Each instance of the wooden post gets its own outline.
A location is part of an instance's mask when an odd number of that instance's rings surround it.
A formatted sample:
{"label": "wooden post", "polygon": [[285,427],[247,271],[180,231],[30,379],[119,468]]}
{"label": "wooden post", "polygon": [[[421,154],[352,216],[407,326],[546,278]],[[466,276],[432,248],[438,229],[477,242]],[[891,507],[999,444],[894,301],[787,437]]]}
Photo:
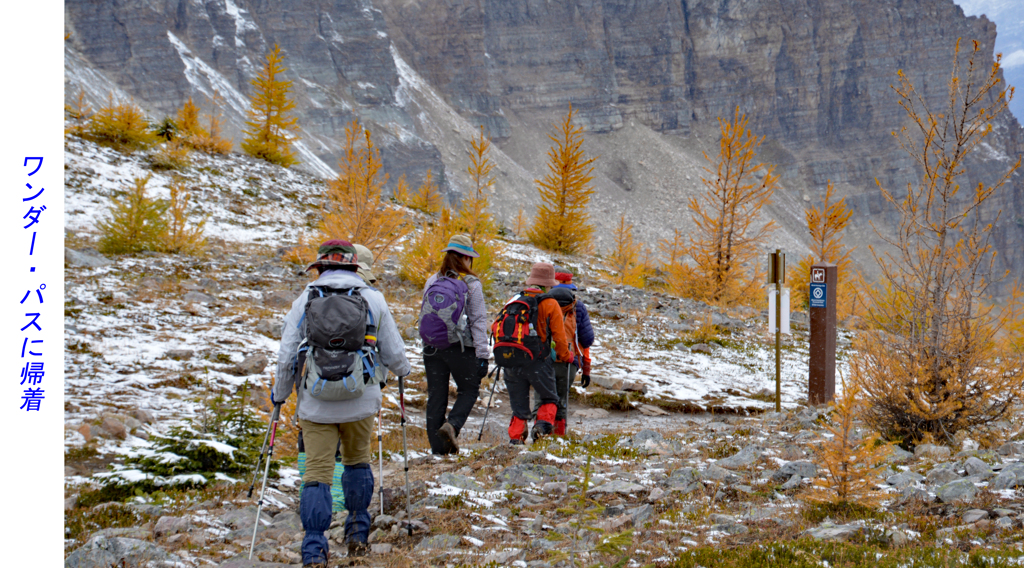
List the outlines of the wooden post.
{"label": "wooden post", "polygon": [[835,394],[836,311],[836,302],[838,279],[838,270],[836,264],[826,263],[815,263],[811,268],[809,297],[810,327],[808,398],[808,403],[812,405],[824,404],[834,400]]}
{"label": "wooden post", "polygon": [[781,412],[781,358],[782,286],[785,282],[785,255],[779,248],[774,253],[770,253],[769,261],[768,280],[769,284],[775,284],[775,325],[774,329],[775,335],[775,384],[776,388],[775,411]]}

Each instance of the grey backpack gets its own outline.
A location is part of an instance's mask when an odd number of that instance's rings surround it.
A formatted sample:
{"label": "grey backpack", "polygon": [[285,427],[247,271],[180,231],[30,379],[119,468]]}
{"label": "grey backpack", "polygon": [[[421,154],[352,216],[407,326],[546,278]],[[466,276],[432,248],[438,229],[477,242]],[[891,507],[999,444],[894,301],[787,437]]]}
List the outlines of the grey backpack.
{"label": "grey backpack", "polygon": [[299,347],[298,366],[301,370],[298,378],[307,395],[322,401],[340,401],[361,397],[368,384],[378,376],[378,358],[376,346],[376,327],[367,303],[357,289],[334,289],[323,287],[311,287],[309,291],[303,317],[300,323],[304,337]]}

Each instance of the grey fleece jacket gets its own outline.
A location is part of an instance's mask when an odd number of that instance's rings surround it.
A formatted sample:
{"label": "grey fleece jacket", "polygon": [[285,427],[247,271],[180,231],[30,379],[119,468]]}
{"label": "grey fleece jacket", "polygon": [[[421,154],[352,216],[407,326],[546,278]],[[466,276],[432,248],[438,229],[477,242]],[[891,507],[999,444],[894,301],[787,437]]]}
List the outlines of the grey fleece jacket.
{"label": "grey fleece jacket", "polygon": [[[471,278],[467,282],[466,314],[473,341],[476,358],[481,359],[488,359],[490,355],[490,350],[487,343],[487,317],[482,285],[479,279]],[[424,286],[423,294],[425,298],[426,291],[437,279],[439,275],[435,274],[429,277]]]}
{"label": "grey fleece jacket", "polygon": [[379,384],[369,384],[360,398],[343,401],[321,401],[306,395],[301,385],[297,385],[292,367],[296,358],[299,344],[303,338],[299,324],[304,312],[310,286],[325,286],[333,288],[357,288],[366,301],[377,327],[377,343],[381,363],[396,376],[406,376],[411,370],[411,366],[405,355],[403,341],[382,294],[371,288],[355,273],[343,270],[328,270],[308,286],[294,302],[291,309],[285,318],[279,353],[277,377],[273,390],[273,399],[278,402],[286,400],[294,388],[298,393],[298,412],[301,419],[323,424],[334,424],[354,422],[375,415],[381,406],[382,396]]}

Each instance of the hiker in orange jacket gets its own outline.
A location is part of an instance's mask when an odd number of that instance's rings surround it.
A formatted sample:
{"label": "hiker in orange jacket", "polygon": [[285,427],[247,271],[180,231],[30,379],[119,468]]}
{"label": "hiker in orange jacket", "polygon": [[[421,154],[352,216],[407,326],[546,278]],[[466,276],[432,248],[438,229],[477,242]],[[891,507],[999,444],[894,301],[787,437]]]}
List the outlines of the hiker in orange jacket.
{"label": "hiker in orange jacket", "polygon": [[[540,403],[532,433],[534,441],[553,432],[559,399],[556,390],[553,364],[551,356],[543,356],[526,366],[503,369],[513,415],[508,430],[511,444],[523,444],[527,437],[527,425],[531,415],[528,389],[532,386]],[[549,263],[535,263],[532,268],[522,295],[542,297],[537,306],[537,332],[543,345],[553,345],[555,355],[560,362],[573,362],[574,355],[563,327],[563,314],[558,302],[544,293],[556,284],[553,265]]]}

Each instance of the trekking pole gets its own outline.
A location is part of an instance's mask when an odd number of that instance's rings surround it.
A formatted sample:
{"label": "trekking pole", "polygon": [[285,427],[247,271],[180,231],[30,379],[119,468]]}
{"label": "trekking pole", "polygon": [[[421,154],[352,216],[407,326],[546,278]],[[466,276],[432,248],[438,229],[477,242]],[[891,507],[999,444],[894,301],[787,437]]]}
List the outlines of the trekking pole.
{"label": "trekking pole", "polygon": [[[266,483],[269,472],[269,468],[274,446],[277,426],[281,408],[281,404],[275,404],[271,417],[271,423],[268,431],[269,439],[269,445],[265,445],[267,456],[264,468],[264,475],[260,494],[258,504],[249,556],[250,561],[252,559],[259,522],[266,489]],[[249,491],[249,499],[252,496],[253,486]]]}
{"label": "trekking pole", "polygon": [[493,380],[491,392],[486,406],[485,407],[485,415],[482,422],[480,431],[478,435],[478,443],[482,438],[482,436],[491,404],[492,404],[496,385],[500,377],[500,367],[495,366],[495,371],[491,372],[496,373]]}
{"label": "trekking pole", "polygon": [[263,456],[266,449],[272,426],[272,420],[268,425],[268,426],[261,448],[258,460],[253,469],[253,478],[250,487],[248,491],[247,498],[251,499],[253,494],[254,488],[259,471],[260,466],[262,462]]}
{"label": "trekking pole", "polygon": [[401,421],[403,453],[405,480],[406,512],[406,526],[409,536],[412,537],[412,527],[410,513],[410,504],[409,471],[407,446],[406,423],[406,419],[404,403],[404,377],[398,377],[400,399]]}
{"label": "trekking pole", "polygon": [[378,433],[379,459],[379,497],[382,516],[384,513],[384,504],[383,481],[383,460],[382,437],[382,419],[381,408],[378,411]]}

